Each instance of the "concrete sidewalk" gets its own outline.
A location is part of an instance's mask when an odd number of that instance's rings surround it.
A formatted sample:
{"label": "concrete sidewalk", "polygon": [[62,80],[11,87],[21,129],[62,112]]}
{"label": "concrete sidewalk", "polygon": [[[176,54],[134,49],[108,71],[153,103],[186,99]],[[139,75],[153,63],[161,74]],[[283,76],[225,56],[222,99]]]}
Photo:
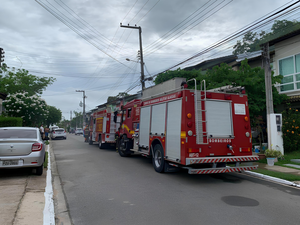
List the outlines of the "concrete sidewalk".
{"label": "concrete sidewalk", "polygon": [[[289,164],[289,166],[294,166],[295,168],[296,169],[284,167],[275,165],[273,166],[268,166],[267,164],[261,163],[253,163],[259,166],[258,168],[272,171],[286,173],[290,174],[297,175],[300,177],[300,173],[299,166],[297,165]],[[300,178],[299,181],[294,181],[294,183],[300,184]],[[251,172],[255,172],[255,169],[254,171]]]}
{"label": "concrete sidewalk", "polygon": [[16,173],[16,172],[1,176],[0,189],[0,225],[39,225],[43,224],[43,213],[45,202],[44,191],[45,193],[46,175],[46,168],[42,176],[34,176],[28,175],[24,172]]}

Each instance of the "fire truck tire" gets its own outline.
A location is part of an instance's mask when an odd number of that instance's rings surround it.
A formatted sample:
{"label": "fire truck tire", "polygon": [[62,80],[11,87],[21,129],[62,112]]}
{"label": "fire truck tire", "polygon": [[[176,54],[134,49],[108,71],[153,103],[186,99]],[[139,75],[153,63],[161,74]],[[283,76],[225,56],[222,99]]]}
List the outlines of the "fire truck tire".
{"label": "fire truck tire", "polygon": [[100,141],[98,147],[99,145],[99,149],[103,149],[105,144]]}
{"label": "fire truck tire", "polygon": [[165,166],[164,153],[162,146],[160,144],[156,144],[154,147],[154,153],[152,161],[153,165],[154,168],[156,172],[161,173],[165,172],[164,171]]}
{"label": "fire truck tire", "polygon": [[124,139],[122,138],[120,138],[118,149],[119,155],[122,157],[127,157],[131,155],[131,152],[127,143],[129,142],[124,142]]}

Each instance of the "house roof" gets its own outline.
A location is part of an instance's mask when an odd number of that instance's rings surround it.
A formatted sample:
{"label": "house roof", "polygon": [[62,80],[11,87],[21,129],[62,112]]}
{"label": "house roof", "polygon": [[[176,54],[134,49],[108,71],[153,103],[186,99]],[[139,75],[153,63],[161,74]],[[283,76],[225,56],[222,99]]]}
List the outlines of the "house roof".
{"label": "house roof", "polygon": [[[297,30],[296,30],[281,36],[268,41],[270,46],[282,41],[283,41],[292,37],[296,36],[300,34],[300,29],[299,29]],[[266,41],[265,43],[267,43]]]}
{"label": "house roof", "polygon": [[193,66],[187,67],[183,69],[186,70],[191,70],[195,69],[197,70],[201,68],[202,70],[206,70],[211,68],[222,63],[229,63],[234,62],[237,58],[237,56],[233,55],[229,55],[227,56],[221,57],[207,60]]}

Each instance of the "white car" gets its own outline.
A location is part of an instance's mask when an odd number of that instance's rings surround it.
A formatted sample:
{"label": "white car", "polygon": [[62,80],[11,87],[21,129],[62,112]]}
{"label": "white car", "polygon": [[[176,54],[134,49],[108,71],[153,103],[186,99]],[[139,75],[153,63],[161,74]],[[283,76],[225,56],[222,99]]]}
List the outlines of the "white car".
{"label": "white car", "polygon": [[0,127],[0,169],[22,168],[29,167],[35,169],[35,175],[42,175],[43,171],[45,156],[45,145],[40,134],[39,128],[27,127]]}
{"label": "white car", "polygon": [[75,131],[75,135],[78,135],[76,134],[81,135],[79,134],[83,135],[83,129],[81,128],[77,128]]}
{"label": "white car", "polygon": [[66,139],[66,132],[64,128],[56,128],[58,129],[54,129],[51,133],[50,135],[51,139],[52,140],[57,138]]}

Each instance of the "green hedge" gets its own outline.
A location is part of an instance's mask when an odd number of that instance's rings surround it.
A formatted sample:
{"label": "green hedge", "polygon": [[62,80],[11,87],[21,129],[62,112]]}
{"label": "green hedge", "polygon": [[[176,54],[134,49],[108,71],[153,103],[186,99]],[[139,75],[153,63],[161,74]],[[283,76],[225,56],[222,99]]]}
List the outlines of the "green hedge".
{"label": "green hedge", "polygon": [[0,116],[0,127],[16,127],[14,126],[22,127],[22,120],[23,122],[22,118],[16,117],[6,117]]}

